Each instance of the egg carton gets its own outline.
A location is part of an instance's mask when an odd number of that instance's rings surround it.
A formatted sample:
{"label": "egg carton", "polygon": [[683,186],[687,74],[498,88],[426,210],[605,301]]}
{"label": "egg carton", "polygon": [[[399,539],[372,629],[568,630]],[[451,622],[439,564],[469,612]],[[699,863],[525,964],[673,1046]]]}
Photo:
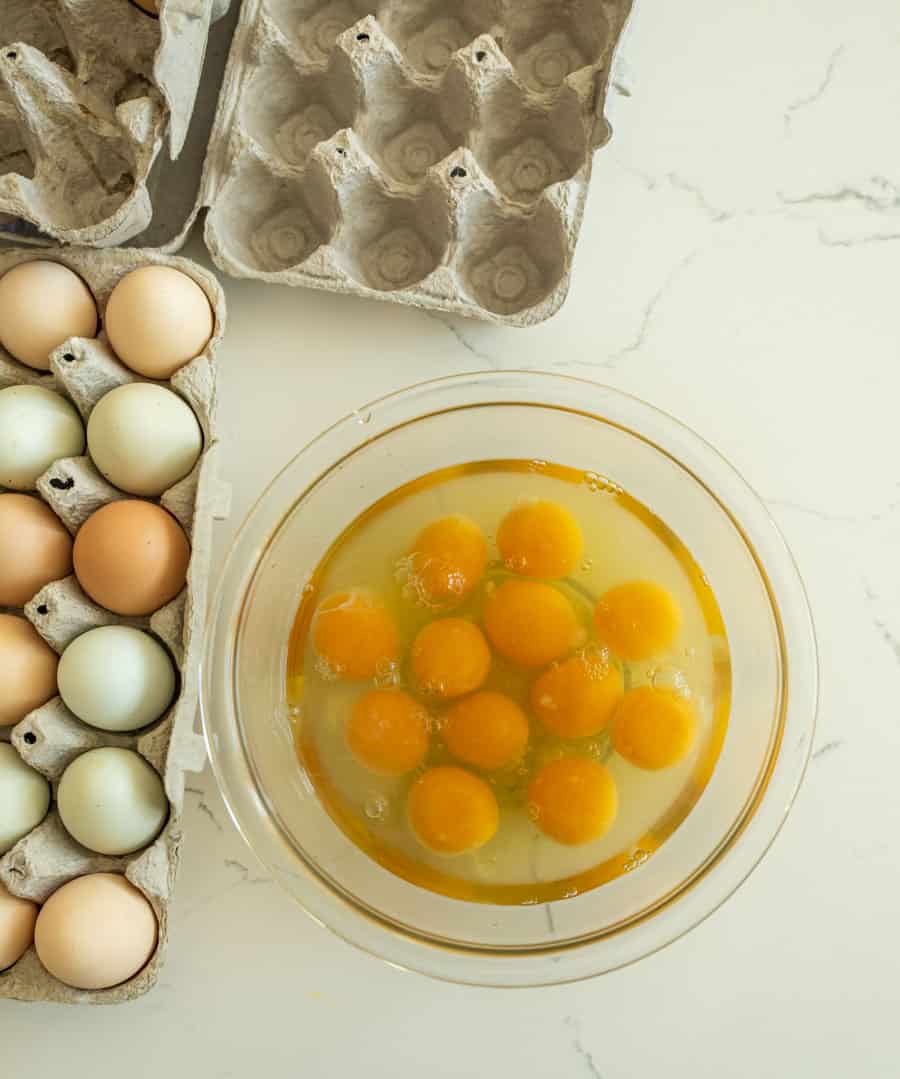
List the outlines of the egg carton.
{"label": "egg carton", "polygon": [[0,17],[0,229],[26,239],[42,238],[73,244],[108,246],[120,244],[145,229],[154,213],[148,184],[167,132],[170,159],[177,158],[185,142],[197,92],[211,21],[227,12],[230,0],[162,0],[159,18],[147,14],[129,0],[1,0]]}
{"label": "egg carton", "polygon": [[[52,257],[79,274],[92,289],[102,318],[112,288],[129,271],[148,264],[174,266],[200,284],[216,313],[214,335],[203,353],[163,383],[184,398],[196,413],[204,435],[204,450],[194,470],[157,500],[177,518],[191,540],[192,551],[185,590],[171,602],[148,618],[122,618],[99,607],[84,594],[74,576],[46,585],[25,607],[24,614],[52,648],[60,654],[76,636],[99,625],[124,624],[150,631],[167,646],[178,667],[181,687],[170,710],[154,726],[132,735],[117,735],[93,729],[76,719],[57,696],[9,730],[0,730],[0,739],[11,741],[23,759],[49,779],[55,797],[47,818],[0,859],[0,879],[13,894],[41,903],[67,881],[89,872],[120,871],[147,896],[159,920],[159,946],[148,965],[132,979],[114,988],[96,992],[74,990],[47,974],[32,948],[0,978],[0,997],[65,1002],[118,1003],[141,995],[155,983],[167,942],[168,910],[181,847],[185,773],[204,768],[205,744],[194,728],[198,699],[198,671],[203,634],[213,518],[227,516],[229,490],[216,479],[216,351],[225,328],[225,298],[214,277],[188,260],[146,251],[123,250],[106,252],[65,249]],[[162,776],[171,811],[163,832],[149,847],[133,855],[109,858],[86,850],[67,835],[55,807],[56,788],[65,767],[81,753],[103,745],[136,749]],[[0,348],[0,388],[21,384],[44,386],[69,397],[86,422],[93,406],[105,393],[126,382],[145,381],[119,363],[102,332],[96,340],[71,339],[52,353],[50,373],[22,366]],[[93,511],[113,500],[133,497],[108,484],[87,456],[57,460],[38,481],[38,492],[73,535]],[[47,256],[39,251],[0,252],[0,275],[23,261]]]}
{"label": "egg carton", "polygon": [[206,209],[205,241],[218,267],[232,275],[391,300],[518,326],[529,326],[550,317],[565,301],[590,178],[593,152],[612,135],[604,111],[614,53],[631,9],[631,0],[466,0],[450,5],[434,0],[243,0],[206,161],[197,210]]}

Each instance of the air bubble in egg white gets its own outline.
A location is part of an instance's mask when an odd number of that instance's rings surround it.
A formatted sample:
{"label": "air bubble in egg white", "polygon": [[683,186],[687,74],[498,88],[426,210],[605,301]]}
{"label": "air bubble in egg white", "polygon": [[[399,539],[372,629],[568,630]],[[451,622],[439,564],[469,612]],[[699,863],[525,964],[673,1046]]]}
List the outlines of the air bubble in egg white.
{"label": "air bubble in egg white", "polygon": [[368,797],[364,805],[364,811],[366,816],[372,820],[383,820],[387,814],[389,807],[389,800],[383,795],[379,793],[375,793]]}
{"label": "air bubble in egg white", "polygon": [[650,680],[654,688],[672,691],[684,697],[691,697],[691,691],[688,681],[683,671],[678,668],[668,665],[663,665],[653,670]]}

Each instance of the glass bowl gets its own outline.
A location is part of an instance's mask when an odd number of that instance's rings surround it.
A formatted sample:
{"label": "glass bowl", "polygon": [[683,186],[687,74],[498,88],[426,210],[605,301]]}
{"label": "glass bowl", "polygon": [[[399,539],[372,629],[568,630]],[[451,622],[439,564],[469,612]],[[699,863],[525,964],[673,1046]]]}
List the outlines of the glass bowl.
{"label": "glass bowl", "polygon": [[[747,876],[776,837],[799,787],[812,744],[817,696],[817,650],[806,596],[793,560],[766,509],[737,473],[706,443],[672,418],[628,395],[587,381],[532,372],[486,372],[423,383],[370,404],[335,425],[303,449],[264,492],[233,542],[211,611],[201,682],[202,717],[212,766],[234,821],[253,851],[310,915],[348,941],[400,967],[459,982],[499,986],[527,986],[579,980],[629,964],[674,940],[714,911]],[[605,476],[652,509],[684,542],[710,583],[725,622],[731,653],[732,693],[730,718],[718,763],[692,811],[656,850],[634,849],[622,875],[578,896],[540,905],[498,906],[446,897],[411,884],[378,865],[349,839],[325,811],[295,753],[285,689],[287,647],[293,621],[308,577],[341,531],[377,499],[420,475],[460,463],[512,458],[553,461]]]}

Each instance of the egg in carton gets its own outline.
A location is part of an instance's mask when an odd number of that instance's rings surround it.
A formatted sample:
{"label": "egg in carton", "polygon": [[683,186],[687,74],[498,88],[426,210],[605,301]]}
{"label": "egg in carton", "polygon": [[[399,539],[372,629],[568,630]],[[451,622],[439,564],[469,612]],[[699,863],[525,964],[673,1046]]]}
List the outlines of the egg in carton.
{"label": "egg in carton", "polygon": [[[10,741],[24,761],[50,780],[54,798],[45,820],[0,858],[0,881],[15,895],[41,903],[66,882],[90,872],[121,872],[149,899],[159,923],[158,946],[147,966],[125,983],[102,991],[78,991],[53,978],[42,966],[32,946],[16,964],[0,974],[0,997],[67,1002],[116,1003],[141,995],[155,983],[165,950],[169,904],[181,849],[185,772],[202,770],[206,756],[202,737],[194,731],[213,518],[227,515],[228,489],[216,479],[216,351],[225,328],[225,299],[214,277],[188,260],[137,250],[103,252],[65,249],[51,256],[78,274],[90,286],[102,318],[112,289],[130,270],[149,265],[170,266],[185,273],[200,286],[210,302],[215,318],[213,336],[202,353],[164,383],[189,404],[200,424],[204,440],[202,453],[191,473],[156,500],[176,518],[192,542],[186,586],[176,598],[147,618],[122,618],[98,606],[82,590],[74,575],[47,585],[27,603],[23,613],[46,642],[59,654],[79,635],[97,626],[125,624],[147,630],[167,647],[177,666],[181,682],[173,703],[160,720],[135,734],[114,734],[88,726],[72,715],[59,696],[33,711],[11,729],[0,728],[0,739]],[[80,754],[105,745],[135,749],[161,775],[171,811],[160,835],[147,848],[122,858],[96,854],[79,845],[65,830],[56,808],[56,792],[62,772]],[[21,384],[43,386],[67,396],[86,422],[94,406],[106,393],[129,382],[148,382],[122,365],[102,332],[97,339],[70,339],[51,354],[51,370],[46,373],[21,365],[0,348],[0,388]],[[97,508],[119,499],[134,498],[108,483],[87,456],[57,460],[38,480],[38,493],[73,535]],[[0,253],[0,276],[18,264],[47,256],[34,250]]]}
{"label": "egg in carton", "polygon": [[167,131],[170,159],[177,158],[184,144],[195,101],[211,21],[228,11],[228,0],[98,0],[4,0],[0,7],[0,214],[5,230],[29,239],[37,235],[73,245],[110,246],[126,241],[147,227],[153,212],[148,183]]}
{"label": "egg in carton", "polygon": [[611,137],[604,110],[614,53],[630,11],[631,0],[468,0],[449,6],[436,0],[245,0],[233,43],[205,167],[198,208],[207,208],[206,242],[217,265],[229,274],[396,301],[520,327],[551,317],[565,299],[590,178],[593,152]]}

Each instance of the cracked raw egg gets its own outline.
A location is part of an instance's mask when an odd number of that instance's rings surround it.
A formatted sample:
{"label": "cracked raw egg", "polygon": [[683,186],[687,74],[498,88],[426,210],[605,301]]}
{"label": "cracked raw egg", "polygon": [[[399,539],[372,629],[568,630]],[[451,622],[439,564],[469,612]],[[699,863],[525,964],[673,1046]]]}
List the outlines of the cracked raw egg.
{"label": "cracked raw egg", "polygon": [[386,776],[400,776],[413,770],[422,762],[428,750],[429,740],[429,717],[423,706],[407,693],[395,688],[369,690],[356,702],[346,729],[347,745],[358,761],[374,773]]}
{"label": "cracked raw egg", "polygon": [[487,598],[484,610],[484,624],[490,642],[499,653],[511,662],[527,668],[543,667],[561,658],[583,639],[583,632],[571,603],[562,593],[550,585],[535,581],[509,580],[495,589]]}
{"label": "cracked raw egg", "polygon": [[681,615],[679,608],[671,593],[653,581],[635,580],[606,591],[595,607],[594,622],[598,639],[615,654],[626,660],[637,661],[650,658],[661,653],[671,646],[680,629]]}
{"label": "cracked raw egg", "polygon": [[509,697],[499,692],[481,691],[456,702],[447,713],[443,728],[444,740],[452,755],[462,762],[484,770],[493,770],[511,766],[522,757],[529,740],[529,727],[527,718],[521,707]]}
{"label": "cracked raw egg", "polygon": [[409,581],[414,591],[426,604],[437,605],[461,601],[479,583],[485,571],[488,557],[487,543],[480,527],[469,518],[461,515],[452,515],[434,521],[421,531],[414,542],[409,559]]}
{"label": "cracked raw egg", "polygon": [[540,830],[556,841],[566,845],[581,845],[599,838],[609,830],[618,813],[618,795],[615,783],[608,769],[590,758],[570,757],[550,762],[535,774],[528,787],[528,806],[531,817]]}
{"label": "cracked raw egg", "polygon": [[582,558],[583,540],[580,526],[571,512],[559,504],[545,500],[533,500],[518,506],[505,516],[497,533],[497,543],[501,557],[508,568],[521,575],[542,578],[561,578],[573,573]]}
{"label": "cracked raw egg", "polygon": [[313,642],[324,673],[331,677],[354,680],[368,680],[387,667],[396,663],[399,657],[399,642],[396,627],[381,598],[373,592],[363,588],[331,594],[320,604],[315,617]]}
{"label": "cracked raw egg", "polygon": [[642,769],[657,770],[672,766],[684,758],[691,749],[696,733],[696,716],[690,701],[674,691],[643,686],[626,693],[613,719],[613,744],[616,751],[628,761]]}
{"label": "cracked raw egg", "polygon": [[479,848],[491,840],[497,831],[499,820],[499,811],[496,799],[490,787],[483,780],[464,769],[453,766],[442,766],[428,769],[411,787],[407,807],[411,827],[420,841],[435,852],[450,855],[459,854]]}
{"label": "cracked raw egg", "polygon": [[596,734],[607,727],[624,692],[623,678],[619,669],[602,656],[580,656],[573,657],[543,673],[534,683],[531,693],[532,708],[546,730],[566,739],[589,737]]}
{"label": "cracked raw egg", "polygon": [[491,665],[490,651],[482,633],[474,623],[460,618],[445,618],[430,623],[421,630],[414,640],[411,651],[411,666],[417,684],[424,693],[442,698],[456,697],[472,692],[481,686],[489,673]]}

